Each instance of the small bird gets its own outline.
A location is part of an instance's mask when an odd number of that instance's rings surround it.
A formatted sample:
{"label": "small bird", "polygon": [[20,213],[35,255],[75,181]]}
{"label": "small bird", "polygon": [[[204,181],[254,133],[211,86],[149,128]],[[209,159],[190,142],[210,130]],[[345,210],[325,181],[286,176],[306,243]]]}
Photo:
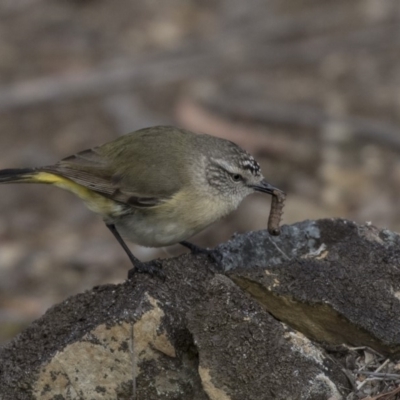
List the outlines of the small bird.
{"label": "small bird", "polygon": [[255,191],[272,194],[280,191],[265,180],[255,159],[233,142],[205,134],[198,134],[171,126],[156,126],[136,131],[100,146],[77,153],[49,166],[34,168],[8,169],[0,170],[0,183],[36,183],[51,184],[71,192],[80,197],[90,210],[101,215],[106,225],[126,252],[134,267],[130,270],[129,277],[135,272],[159,273],[159,267],[154,262],[144,263],[137,259],[128,248],[123,238],[145,247],[162,247],[179,243],[195,252],[203,250],[186,240],[222,217],[235,210],[244,198]]}

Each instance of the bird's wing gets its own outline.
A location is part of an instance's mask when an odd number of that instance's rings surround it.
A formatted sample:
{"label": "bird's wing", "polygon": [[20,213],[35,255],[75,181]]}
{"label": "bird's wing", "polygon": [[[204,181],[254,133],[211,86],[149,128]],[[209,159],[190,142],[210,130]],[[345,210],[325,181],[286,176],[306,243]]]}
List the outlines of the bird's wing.
{"label": "bird's wing", "polygon": [[52,166],[43,168],[43,170],[65,177],[106,197],[133,207],[154,207],[169,199],[179,190],[186,178],[184,169],[179,162],[174,162],[176,155],[171,152],[167,154],[168,142],[171,138],[157,132],[145,133],[141,135],[132,134],[124,136],[114,141],[102,146],[80,152],[64,159]]}
{"label": "bird's wing", "polygon": [[173,193],[160,195],[161,194],[151,194],[151,190],[148,192],[140,193],[134,185],[127,186],[121,184],[120,174],[111,167],[95,149],[86,150],[69,157],[52,166],[43,168],[44,171],[53,173],[69,179],[110,199],[135,207],[143,208],[156,206],[162,203],[174,194]]}

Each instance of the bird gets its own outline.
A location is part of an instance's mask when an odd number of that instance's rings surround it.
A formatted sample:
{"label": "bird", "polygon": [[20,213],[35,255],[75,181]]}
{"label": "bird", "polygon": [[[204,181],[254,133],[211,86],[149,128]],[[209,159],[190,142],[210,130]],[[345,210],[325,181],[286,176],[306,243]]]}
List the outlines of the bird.
{"label": "bird", "polygon": [[255,192],[270,194],[282,191],[271,185],[263,176],[260,166],[253,156],[231,141],[206,134],[202,134],[171,126],[155,126],[138,130],[97,147],[79,152],[52,165],[34,168],[0,169],[0,183],[35,183],[50,184],[71,192],[80,198],[90,210],[100,215],[108,228],[125,251],[133,266],[128,275],[129,279],[137,272],[158,274],[160,266],[153,262],[142,262],[130,251],[125,240],[147,247],[162,247],[179,243],[196,253],[203,249],[186,240],[236,209],[244,198]]}

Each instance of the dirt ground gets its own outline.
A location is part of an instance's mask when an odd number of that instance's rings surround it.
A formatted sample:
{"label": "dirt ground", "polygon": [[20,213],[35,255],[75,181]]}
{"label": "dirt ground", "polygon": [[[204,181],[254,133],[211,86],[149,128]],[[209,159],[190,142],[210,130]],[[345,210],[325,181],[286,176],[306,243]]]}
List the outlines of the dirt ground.
{"label": "dirt ground", "polygon": [[[255,0],[172,0],[164,2],[119,0],[118,4],[104,0],[7,0],[0,3],[0,168],[25,167],[49,164],[76,152],[111,140],[122,134],[150,125],[172,124],[229,138],[251,151],[260,162],[269,181],[288,192],[284,223],[326,217],[343,217],[399,231],[400,149],[399,115],[400,105],[400,5],[397,0],[270,0],[266,2]],[[100,219],[85,209],[78,199],[56,188],[30,185],[11,185],[0,187],[0,340],[4,343],[53,304],[96,285],[123,281],[130,266],[129,261]],[[239,210],[193,240],[200,245],[213,246],[228,239],[233,233],[266,228],[270,199],[255,195],[241,206]],[[169,257],[183,251],[177,247],[157,251],[131,245],[138,258]]]}

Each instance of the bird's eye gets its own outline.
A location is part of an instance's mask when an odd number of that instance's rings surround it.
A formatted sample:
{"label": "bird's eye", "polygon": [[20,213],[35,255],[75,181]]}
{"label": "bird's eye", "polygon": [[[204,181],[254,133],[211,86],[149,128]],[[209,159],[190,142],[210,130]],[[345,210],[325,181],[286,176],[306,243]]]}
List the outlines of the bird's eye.
{"label": "bird's eye", "polygon": [[238,182],[242,180],[242,176],[239,174],[234,174],[233,176],[232,174],[232,179],[236,182]]}

